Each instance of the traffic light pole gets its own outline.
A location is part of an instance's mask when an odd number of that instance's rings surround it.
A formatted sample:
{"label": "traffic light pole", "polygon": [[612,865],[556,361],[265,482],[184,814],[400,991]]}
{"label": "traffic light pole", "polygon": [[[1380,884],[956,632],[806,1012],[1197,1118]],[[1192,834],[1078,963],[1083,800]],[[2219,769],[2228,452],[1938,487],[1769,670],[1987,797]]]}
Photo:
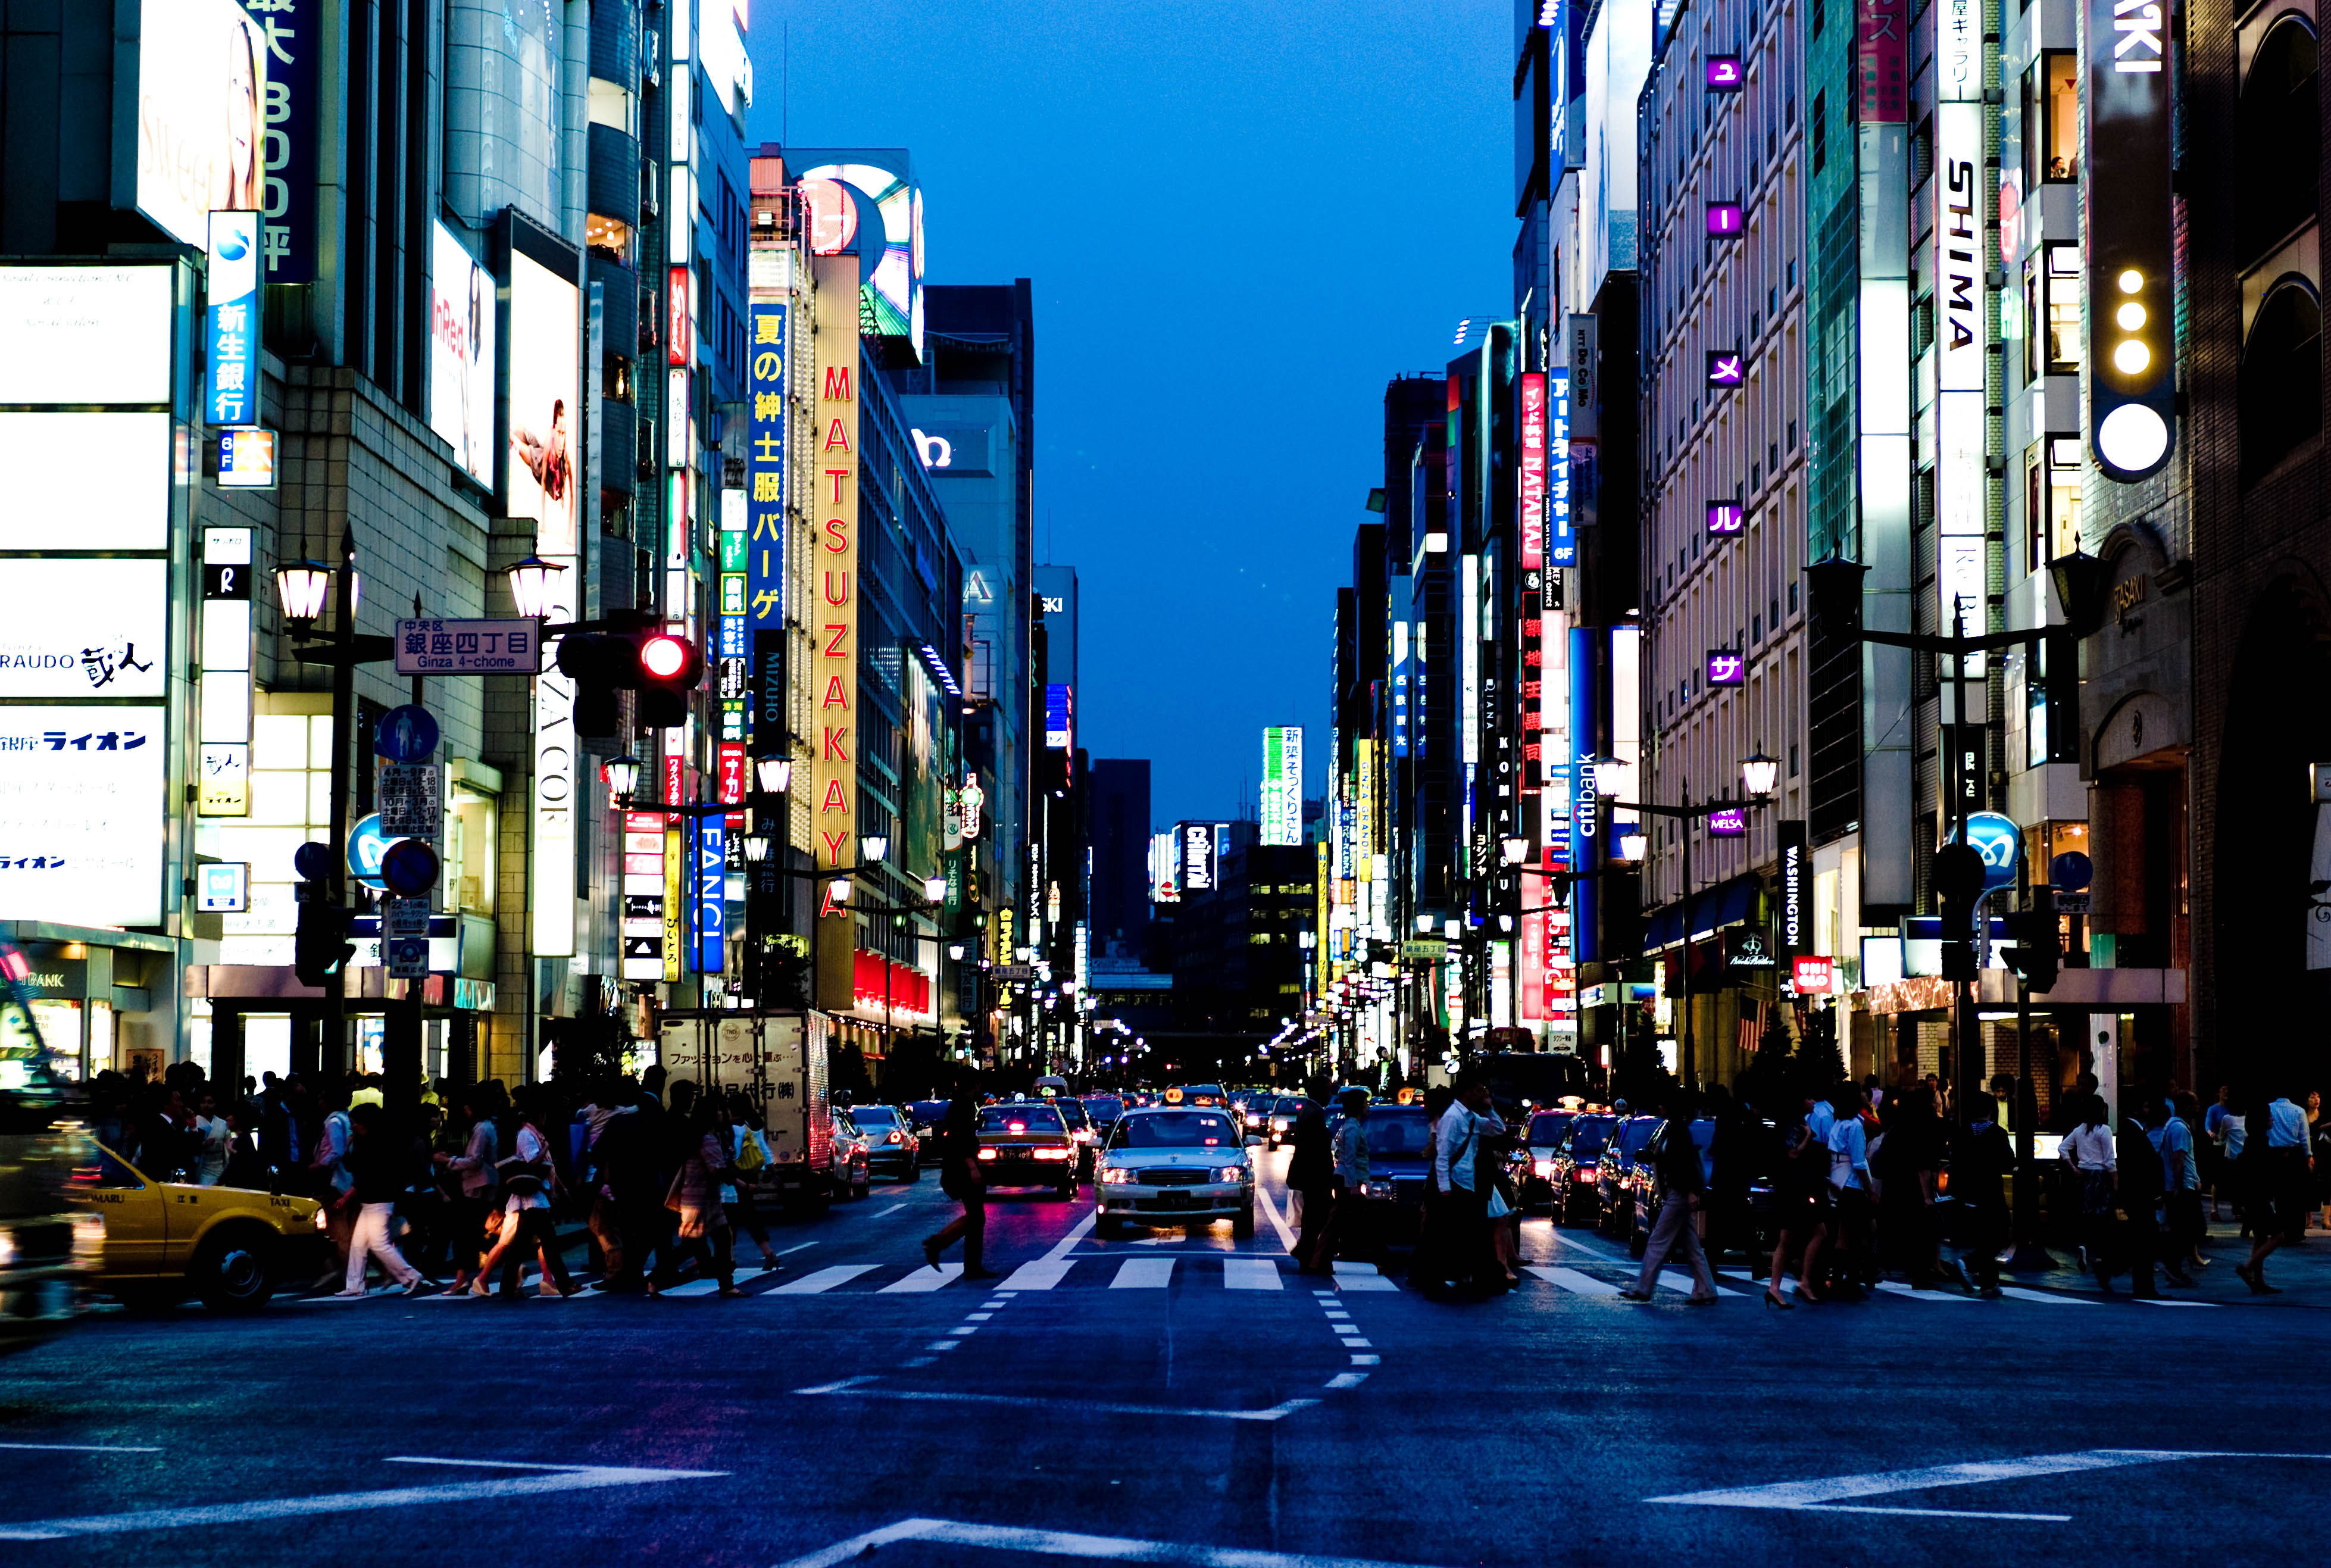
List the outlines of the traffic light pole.
{"label": "traffic light pole", "polygon": [[[334,758],[328,777],[328,876],[327,882],[333,906],[347,908],[347,820],[355,754],[353,750],[355,641],[355,552],[352,530],[344,528],[338,571],[334,574],[334,611],[331,717]],[[347,1067],[346,965],[341,965],[328,979],[315,1060],[304,1064],[311,1079],[321,1071],[328,1054],[336,1071]],[[293,1061],[293,1071],[301,1071],[302,1063]]]}

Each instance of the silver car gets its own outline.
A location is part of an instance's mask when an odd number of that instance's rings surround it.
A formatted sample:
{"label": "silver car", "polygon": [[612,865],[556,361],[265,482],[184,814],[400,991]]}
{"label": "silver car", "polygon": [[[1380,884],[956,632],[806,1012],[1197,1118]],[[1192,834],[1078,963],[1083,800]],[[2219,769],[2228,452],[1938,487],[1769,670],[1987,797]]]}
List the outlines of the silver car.
{"label": "silver car", "polygon": [[1251,1238],[1255,1222],[1254,1175],[1234,1110],[1213,1107],[1171,1107],[1129,1109],[1120,1117],[1099,1157],[1094,1188],[1097,1203],[1095,1234],[1104,1240],[1123,1235],[1126,1224],[1181,1225],[1229,1218],[1235,1237]]}

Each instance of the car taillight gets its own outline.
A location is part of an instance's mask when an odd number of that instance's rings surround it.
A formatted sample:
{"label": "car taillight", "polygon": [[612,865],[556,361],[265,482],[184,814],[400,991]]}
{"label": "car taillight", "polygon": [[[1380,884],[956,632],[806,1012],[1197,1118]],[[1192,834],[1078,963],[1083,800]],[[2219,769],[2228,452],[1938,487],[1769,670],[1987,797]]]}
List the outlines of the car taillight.
{"label": "car taillight", "polygon": [[896,1131],[891,1131],[887,1137],[887,1143],[893,1145],[900,1144],[903,1140],[901,1135]]}
{"label": "car taillight", "polygon": [[1045,1146],[1036,1148],[1033,1152],[1035,1158],[1041,1161],[1046,1160],[1060,1161],[1069,1158],[1070,1151],[1061,1147]]}
{"label": "car taillight", "polygon": [[1551,1176],[1554,1163],[1550,1160],[1537,1160],[1532,1163],[1534,1174],[1542,1179]]}
{"label": "car taillight", "polygon": [[1089,1142],[1092,1135],[1089,1130],[1080,1129],[1072,1132],[1071,1136],[1074,1141],[1080,1144]]}
{"label": "car taillight", "polygon": [[977,1158],[984,1161],[993,1161],[998,1157],[995,1150],[991,1147],[982,1147],[977,1152]]}
{"label": "car taillight", "polygon": [[1574,1172],[1575,1179],[1581,1183],[1591,1183],[1596,1180],[1598,1173],[1593,1169],[1582,1168]]}

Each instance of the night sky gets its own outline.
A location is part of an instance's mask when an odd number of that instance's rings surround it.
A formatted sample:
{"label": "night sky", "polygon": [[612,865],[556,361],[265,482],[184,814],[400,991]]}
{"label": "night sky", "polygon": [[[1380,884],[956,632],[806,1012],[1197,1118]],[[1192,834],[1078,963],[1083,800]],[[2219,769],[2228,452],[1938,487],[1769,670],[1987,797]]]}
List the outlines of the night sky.
{"label": "night sky", "polygon": [[1037,335],[1036,559],[1074,565],[1082,595],[1079,741],[1094,755],[1152,758],[1155,821],[1253,813],[1263,724],[1302,723],[1311,755],[1306,794],[1322,789],[1335,587],[1348,582],[1351,536],[1382,473],[1382,387],[1390,375],[1443,367],[1457,319],[1509,307],[1512,242],[1512,0],[1371,0],[1297,7],[1248,0],[758,0],[751,12],[756,95],[750,140],[910,148],[925,195],[928,283],[1033,281]]}

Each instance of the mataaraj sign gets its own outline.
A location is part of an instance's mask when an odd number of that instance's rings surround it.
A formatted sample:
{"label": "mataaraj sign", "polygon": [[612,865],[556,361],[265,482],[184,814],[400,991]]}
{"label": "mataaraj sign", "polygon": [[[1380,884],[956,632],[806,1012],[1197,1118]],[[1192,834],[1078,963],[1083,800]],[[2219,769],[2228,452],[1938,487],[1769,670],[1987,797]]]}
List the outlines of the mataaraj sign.
{"label": "mataaraj sign", "polygon": [[2174,447],[2175,396],[2171,188],[2171,77],[2165,69],[2168,16],[2164,0],[2089,0],[2087,47],[2088,177],[2087,372],[2092,452],[2108,478],[2130,482],[2159,470]]}

